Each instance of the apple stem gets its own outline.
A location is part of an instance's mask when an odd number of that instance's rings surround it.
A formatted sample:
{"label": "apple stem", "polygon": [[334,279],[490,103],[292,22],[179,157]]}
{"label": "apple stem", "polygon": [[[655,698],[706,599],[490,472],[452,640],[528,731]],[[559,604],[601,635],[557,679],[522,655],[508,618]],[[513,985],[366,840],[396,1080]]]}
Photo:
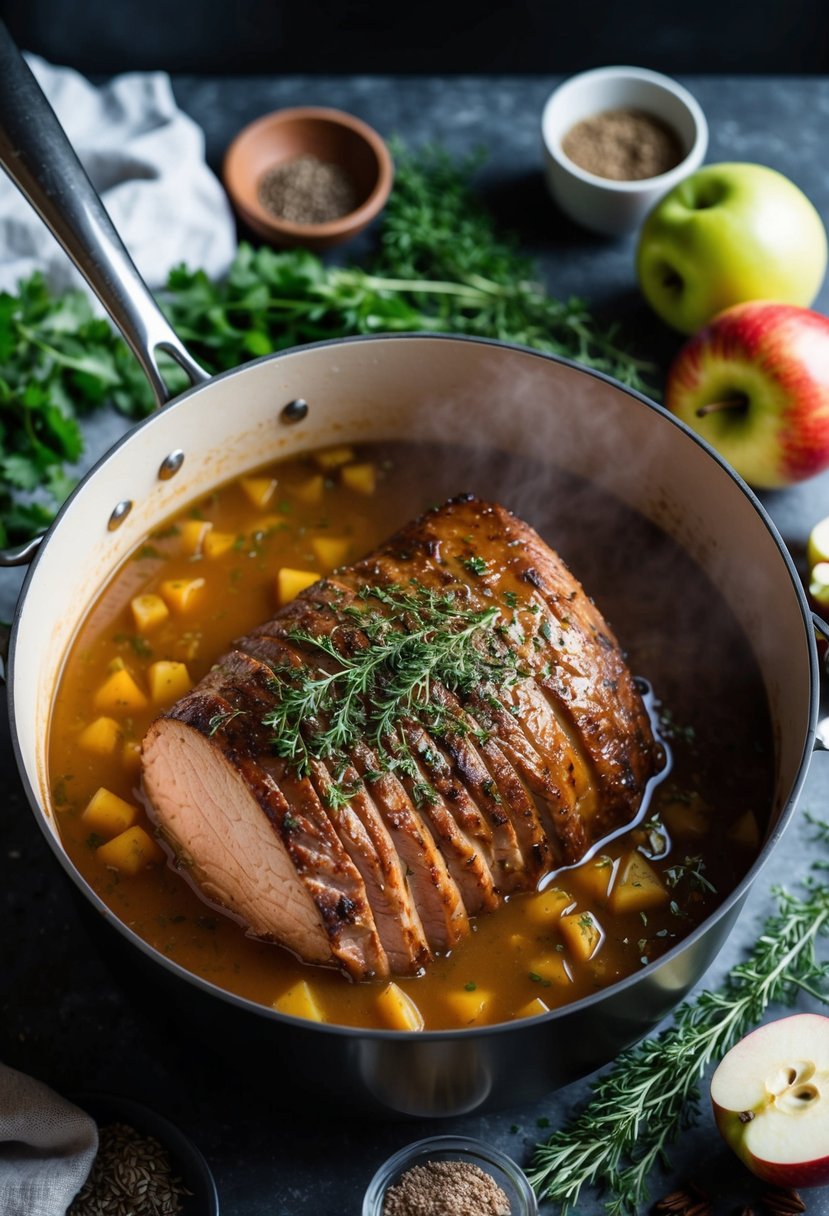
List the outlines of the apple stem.
{"label": "apple stem", "polygon": [[745,412],[749,405],[747,394],[737,392],[720,400],[706,404],[697,408],[695,412],[698,417],[703,417],[716,412],[736,411]]}

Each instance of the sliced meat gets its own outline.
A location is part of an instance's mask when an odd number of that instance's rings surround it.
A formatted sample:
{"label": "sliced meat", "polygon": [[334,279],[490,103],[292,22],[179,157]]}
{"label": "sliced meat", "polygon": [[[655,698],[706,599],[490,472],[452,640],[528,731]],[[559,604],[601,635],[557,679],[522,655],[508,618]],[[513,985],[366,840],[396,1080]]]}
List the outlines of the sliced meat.
{"label": "sliced meat", "polygon": [[[252,934],[281,942],[308,961],[333,965],[357,979],[419,972],[436,953],[452,949],[469,933],[471,917],[496,909],[507,893],[528,889],[558,865],[575,863],[605,834],[634,819],[662,757],[641,698],[610,628],[563,563],[528,526],[497,505],[461,497],[408,525],[374,554],[309,588],[273,618],[238,641],[199,685],[153,725],[143,745],[143,783],[151,814],[203,896],[241,921]],[[264,723],[302,696],[302,711],[282,735]]]}

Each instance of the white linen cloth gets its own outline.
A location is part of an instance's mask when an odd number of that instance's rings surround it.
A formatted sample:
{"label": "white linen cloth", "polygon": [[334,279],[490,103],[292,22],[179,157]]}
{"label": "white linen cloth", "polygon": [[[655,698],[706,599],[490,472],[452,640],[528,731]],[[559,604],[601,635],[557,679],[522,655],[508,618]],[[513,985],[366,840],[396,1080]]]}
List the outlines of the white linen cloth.
{"label": "white linen cloth", "polygon": [[[56,67],[29,53],[25,58],[67,133],[137,267],[150,287],[163,286],[170,268],[183,262],[218,279],[226,272],[235,251],[235,227],[229,203],[220,184],[204,160],[204,132],[176,104],[168,75],[160,72],[123,74],[98,89],[73,69]],[[14,291],[19,280],[39,268],[56,291],[85,284],[49,231],[6,175],[0,171],[0,290]]]}
{"label": "white linen cloth", "polygon": [[92,1118],[40,1082],[0,1063],[0,1212],[5,1216],[62,1216],[88,1176],[98,1147],[97,1126]]}

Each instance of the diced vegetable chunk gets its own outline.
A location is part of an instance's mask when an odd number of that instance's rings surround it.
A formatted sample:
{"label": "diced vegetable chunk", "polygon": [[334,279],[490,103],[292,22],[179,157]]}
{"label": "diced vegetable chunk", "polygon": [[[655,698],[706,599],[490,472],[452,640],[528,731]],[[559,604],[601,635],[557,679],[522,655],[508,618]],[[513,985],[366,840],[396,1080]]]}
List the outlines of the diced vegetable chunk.
{"label": "diced vegetable chunk", "polygon": [[171,704],[186,694],[192,688],[192,681],[185,663],[169,660],[159,660],[150,665],[147,672],[151,698],[156,705],[166,705]]}
{"label": "diced vegetable chunk", "polygon": [[601,854],[579,866],[575,873],[581,889],[593,900],[601,904],[605,905],[619,862],[607,855]]}
{"label": "diced vegetable chunk", "polygon": [[113,712],[138,711],[147,707],[148,699],[128,670],[123,668],[113,671],[95,693],[93,703],[96,709]]}
{"label": "diced vegetable chunk", "polygon": [[265,477],[249,477],[240,479],[241,488],[253,506],[263,509],[274,495],[277,485],[276,479]]}
{"label": "diced vegetable chunk", "polygon": [[179,527],[179,541],[181,552],[186,555],[195,556],[202,552],[205,539],[213,527],[211,522],[203,520],[188,520],[181,523]]}
{"label": "diced vegetable chunk", "polygon": [[100,787],[92,797],[81,815],[84,824],[92,831],[108,839],[117,835],[133,825],[138,815],[138,808],[118,796],[104,787]]}
{"label": "diced vegetable chunk", "polygon": [[513,1016],[517,1019],[532,1017],[548,1012],[550,1007],[540,998],[535,998],[517,1010]]}
{"label": "diced vegetable chunk", "polygon": [[121,756],[124,767],[130,772],[137,772],[140,767],[141,759],[141,743],[135,740],[129,740],[124,742],[121,752]]}
{"label": "diced vegetable chunk", "polygon": [[78,738],[78,744],[83,750],[100,756],[113,755],[121,739],[122,735],[122,728],[116,720],[107,716],[102,716],[97,718],[82,731]]}
{"label": "diced vegetable chunk", "polygon": [[661,816],[672,836],[682,839],[698,840],[706,836],[710,830],[711,818],[710,808],[698,796],[687,800],[674,799],[662,807]]}
{"label": "diced vegetable chunk", "polygon": [[458,1025],[465,1026],[483,1020],[486,1010],[492,999],[492,993],[484,989],[470,986],[447,993],[446,998],[447,1005],[456,1019]]}
{"label": "diced vegetable chunk", "polygon": [[327,1021],[316,995],[306,980],[301,980],[290,987],[273,1002],[273,1008],[285,1014],[321,1023]]}
{"label": "diced vegetable chunk", "polygon": [[266,535],[287,524],[285,515],[270,514],[261,517],[257,519],[251,528],[251,535]]}
{"label": "diced vegetable chunk", "polygon": [[376,485],[376,469],[374,463],[359,463],[345,466],[341,472],[342,484],[353,491],[369,496],[375,493]]}
{"label": "diced vegetable chunk", "polygon": [[529,970],[532,981],[559,985],[566,985],[572,982],[572,978],[563,955],[560,951],[549,951],[543,955],[535,957],[532,961]]}
{"label": "diced vegetable chunk", "polygon": [[728,831],[728,839],[741,847],[754,850],[758,849],[761,841],[760,832],[756,817],[751,811],[747,811],[739,817]]}
{"label": "diced vegetable chunk", "polygon": [[326,570],[333,569],[344,564],[347,559],[351,543],[346,538],[326,537],[319,536],[312,539],[312,547],[316,558],[322,568]]}
{"label": "diced vegetable chunk", "polygon": [[565,910],[573,904],[573,899],[567,892],[559,888],[552,887],[544,891],[528,896],[523,904],[526,918],[533,924],[543,927],[550,927],[556,923]]}
{"label": "diced vegetable chunk", "polygon": [[322,502],[324,491],[324,479],[322,474],[316,474],[293,487],[293,492],[300,501],[309,505],[315,505]]}
{"label": "diced vegetable chunk", "polygon": [[193,579],[177,579],[167,580],[162,583],[160,589],[162,597],[170,609],[176,613],[183,614],[193,609],[205,584],[205,578],[197,578]]}
{"label": "diced vegetable chunk", "polygon": [[280,605],[286,604],[294,599],[301,591],[315,583],[320,577],[319,573],[284,567],[279,570],[277,578],[277,598]]}
{"label": "diced vegetable chunk", "polygon": [[222,556],[233,548],[237,540],[236,534],[212,530],[204,537],[203,548],[203,553],[206,559],[215,559]]}
{"label": "diced vegetable chunk", "polygon": [[133,876],[149,866],[163,860],[163,851],[155,840],[139,825],[135,825],[122,832],[107,843],[96,849],[96,856],[104,865],[128,875]]}
{"label": "diced vegetable chunk", "polygon": [[593,913],[589,911],[580,911],[563,916],[559,923],[559,928],[567,946],[576,960],[587,961],[595,954],[604,937],[603,930]]}
{"label": "diced vegetable chunk", "polygon": [[353,461],[354,457],[353,447],[342,445],[315,452],[313,458],[318,467],[324,471],[328,471]]}
{"label": "diced vegetable chunk", "polygon": [[163,623],[169,616],[169,610],[163,599],[157,594],[148,593],[136,596],[131,601],[131,610],[136,627],[141,633],[149,631]]}
{"label": "diced vegetable chunk", "polygon": [[610,896],[610,908],[613,913],[640,912],[659,906],[667,902],[669,898],[668,892],[657,873],[639,853],[634,851],[627,854],[621,859],[618,875]]}
{"label": "diced vegetable chunk", "polygon": [[395,983],[391,982],[382,989],[377,998],[377,1006],[383,1022],[392,1029],[407,1030],[422,1030],[424,1026],[424,1019],[414,1000]]}

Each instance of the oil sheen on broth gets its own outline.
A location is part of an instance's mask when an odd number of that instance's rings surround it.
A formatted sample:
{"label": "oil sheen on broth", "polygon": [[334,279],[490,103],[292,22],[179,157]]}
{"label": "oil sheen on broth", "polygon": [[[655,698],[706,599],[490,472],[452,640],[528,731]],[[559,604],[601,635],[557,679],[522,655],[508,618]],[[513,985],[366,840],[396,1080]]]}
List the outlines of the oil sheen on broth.
{"label": "oil sheen on broth", "polygon": [[[639,515],[577,478],[515,458],[426,444],[389,444],[339,449],[281,463],[222,487],[149,538],[118,571],[89,614],[70,649],[56,697],[49,742],[51,795],[64,846],[79,870],[117,916],[156,949],[195,974],[256,1002],[343,1025],[407,1026],[380,996],[385,985],[351,983],[336,972],[300,963],[280,947],[249,939],[236,923],[203,901],[153,840],[138,789],[139,742],[156,713],[187,690],[177,680],[198,681],[233,639],[274,614],[280,570],[284,595],[303,581],[285,570],[319,575],[366,553],[420,511],[464,490],[503,503],[529,522],[557,550],[596,601],[626,651],[630,668],[654,686],[660,733],[670,748],[671,766],[637,825],[606,844],[589,861],[546,880],[544,892],[516,896],[495,913],[478,919],[473,935],[449,956],[437,959],[422,977],[395,981],[432,1029],[502,1022],[573,1001],[639,970],[676,944],[732,890],[756,856],[771,803],[773,746],[762,681],[744,637],[716,590],[688,556]],[[101,788],[139,810],[125,848],[118,829],[119,803],[103,806],[104,833],[87,806]],[[628,902],[621,898],[620,873],[632,861],[645,863],[644,889],[652,872],[660,885]],[[160,619],[137,617],[131,603],[140,595],[164,603]]]}

